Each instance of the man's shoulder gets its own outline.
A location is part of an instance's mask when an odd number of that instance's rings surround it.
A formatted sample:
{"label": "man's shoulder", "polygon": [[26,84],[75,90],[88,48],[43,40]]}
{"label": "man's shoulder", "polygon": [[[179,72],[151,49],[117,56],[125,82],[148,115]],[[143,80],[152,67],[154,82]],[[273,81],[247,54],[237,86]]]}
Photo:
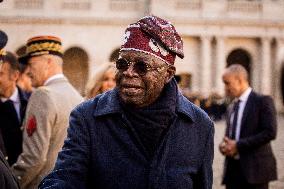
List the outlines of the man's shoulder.
{"label": "man's shoulder", "polygon": [[37,99],[45,98],[50,95],[50,90],[49,88],[45,86],[41,86],[41,87],[36,88],[32,93],[30,97],[30,100]]}
{"label": "man's shoulder", "polygon": [[118,100],[116,96],[116,92],[115,90],[111,90],[101,94],[100,94],[93,98],[85,101],[78,105],[78,106],[73,110],[78,111],[84,114],[88,114],[92,113],[96,116],[98,116],[111,113],[119,109],[121,107],[118,107]]}
{"label": "man's shoulder", "polygon": [[101,95],[97,95],[96,97],[86,100],[79,104],[75,109],[76,110],[81,112],[85,112],[94,108],[95,108]]}
{"label": "man's shoulder", "polygon": [[208,135],[213,136],[214,134],[214,125],[213,121],[210,119],[206,112],[188,100],[187,99],[186,97],[182,97],[183,98],[179,97],[180,101],[178,104],[182,107],[182,111],[179,111],[179,117],[184,120],[184,119],[187,120],[188,117],[191,121],[189,122],[187,121],[182,123],[185,123],[183,128],[190,131],[202,133],[202,137],[200,138],[207,139]]}
{"label": "man's shoulder", "polygon": [[265,95],[260,93],[258,93],[254,91],[252,91],[250,95],[250,98],[254,100],[259,103],[260,103],[264,102],[269,101],[273,102],[273,98],[269,95]]}
{"label": "man's shoulder", "polygon": [[38,88],[46,88],[52,91],[52,90],[56,91],[60,89],[60,91],[76,90],[69,81],[66,77],[61,77],[63,78],[59,78],[52,80],[45,85]]}
{"label": "man's shoulder", "polygon": [[51,105],[54,104],[54,100],[52,96],[52,93],[50,89],[44,86],[43,86],[36,88],[32,93],[30,97],[28,102],[28,106],[36,108],[36,109],[41,107],[42,106],[47,104]]}
{"label": "man's shoulder", "polygon": [[45,97],[49,96],[50,98],[52,95],[53,99],[56,97],[61,99],[62,101],[62,95],[64,96],[68,96],[70,99],[75,98],[79,99],[81,102],[83,98],[82,97],[76,89],[66,80],[62,80],[62,82],[54,82],[48,85],[41,86],[35,89],[32,94],[31,97],[34,97],[41,98],[41,96],[45,96]]}
{"label": "man's shoulder", "polygon": [[45,88],[40,87],[36,89],[32,92],[32,94],[29,99],[27,107],[27,115],[29,114],[33,114],[36,112],[44,112],[49,111],[50,108],[53,107],[54,103],[47,89]]}
{"label": "man's shoulder", "polygon": [[194,104],[191,102],[184,96],[180,94],[179,97],[178,110],[182,113],[186,115],[192,119],[192,121],[197,122],[203,122],[210,123],[212,122],[207,113],[199,107]]}

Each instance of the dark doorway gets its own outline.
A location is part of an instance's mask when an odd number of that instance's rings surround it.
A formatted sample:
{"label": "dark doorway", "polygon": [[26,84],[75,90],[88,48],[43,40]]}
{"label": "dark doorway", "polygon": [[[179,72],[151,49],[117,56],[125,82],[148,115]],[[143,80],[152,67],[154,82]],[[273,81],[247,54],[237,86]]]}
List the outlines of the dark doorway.
{"label": "dark doorway", "polygon": [[241,64],[248,72],[249,76],[249,80],[251,80],[251,57],[249,53],[245,50],[238,48],[240,49],[236,49],[230,52],[227,58],[227,67],[233,64]]}
{"label": "dark doorway", "polygon": [[84,95],[85,91],[85,86],[88,79],[88,63],[89,59],[87,53],[82,49],[78,47],[72,47],[65,51],[63,58],[64,62],[63,65],[63,72],[70,82],[81,94],[82,95]]}

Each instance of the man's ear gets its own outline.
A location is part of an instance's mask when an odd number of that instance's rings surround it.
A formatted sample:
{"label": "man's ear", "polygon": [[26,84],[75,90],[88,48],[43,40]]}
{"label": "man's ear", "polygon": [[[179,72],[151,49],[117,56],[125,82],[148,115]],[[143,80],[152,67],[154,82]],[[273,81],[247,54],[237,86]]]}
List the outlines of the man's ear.
{"label": "man's ear", "polygon": [[20,72],[17,70],[13,71],[11,74],[11,78],[15,81],[17,81],[19,78]]}
{"label": "man's ear", "polygon": [[168,83],[174,76],[176,72],[176,70],[175,66],[169,66],[167,70],[167,79],[166,77],[167,81],[166,83]]}

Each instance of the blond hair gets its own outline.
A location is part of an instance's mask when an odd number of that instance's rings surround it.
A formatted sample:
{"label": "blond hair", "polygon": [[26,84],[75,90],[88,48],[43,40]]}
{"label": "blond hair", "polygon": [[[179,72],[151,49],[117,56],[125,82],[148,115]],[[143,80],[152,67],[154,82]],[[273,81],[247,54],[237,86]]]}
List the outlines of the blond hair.
{"label": "blond hair", "polygon": [[92,76],[88,81],[86,85],[86,89],[85,91],[86,97],[84,98],[89,99],[101,93],[102,93],[101,88],[102,88],[102,84],[104,77],[105,73],[109,70],[111,70],[115,71],[114,63],[112,62],[108,62],[101,65],[94,71]]}

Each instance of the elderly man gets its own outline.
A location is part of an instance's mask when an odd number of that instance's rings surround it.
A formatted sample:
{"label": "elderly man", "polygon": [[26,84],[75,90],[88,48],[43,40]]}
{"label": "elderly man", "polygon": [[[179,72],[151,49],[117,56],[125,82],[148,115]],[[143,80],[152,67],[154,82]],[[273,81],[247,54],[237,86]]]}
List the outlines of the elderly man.
{"label": "elderly man", "polygon": [[59,38],[52,36],[40,36],[29,39],[27,43],[27,48],[26,55],[20,59],[20,63],[28,65],[29,73],[33,85],[36,89],[32,94],[28,103],[26,114],[23,126],[23,151],[16,163],[12,166],[12,170],[19,180],[22,189],[35,189],[44,176],[51,171],[54,165],[57,155],[63,144],[64,138],[66,137],[69,114],[74,107],[82,101],[82,97],[80,95],[71,85],[62,73],[62,66],[63,62],[62,57],[61,41]]}
{"label": "elderly man", "polygon": [[173,77],[175,73],[174,63],[176,55],[183,58],[182,41],[172,24],[160,18],[153,16],[148,16],[141,19],[136,23],[129,25],[125,32],[123,43],[120,50],[120,57],[117,61],[116,88],[82,104],[71,113],[70,124],[67,138],[59,155],[53,172],[43,180],[39,188],[44,189],[85,189],[89,188],[104,189],[144,189],[148,188],[163,189],[208,189],[212,187],[213,138],[214,132],[213,124],[206,114],[183,97],[178,90],[177,84]]}
{"label": "elderly man", "polygon": [[272,151],[270,141],[276,138],[276,129],[277,125],[276,118],[276,113],[273,101],[271,97],[258,94],[253,91],[249,85],[248,78],[248,74],[244,67],[238,64],[234,64],[227,68],[223,75],[223,79],[225,86],[226,94],[234,99],[233,103],[228,110],[227,123],[227,128],[224,139],[219,147],[222,154],[226,157],[223,182],[226,186],[227,189],[268,189],[268,182],[277,178],[276,165],[276,161]]}
{"label": "elderly man", "polygon": [[[2,131],[1,127],[0,130],[0,172],[0,183],[1,189],[19,189],[19,186],[16,179],[12,173],[9,166],[8,162],[6,161],[4,156],[2,152],[3,149],[5,149],[4,144],[1,133]],[[1,67],[4,61],[4,57],[6,56],[6,51],[5,53],[4,47],[6,44],[8,40],[8,36],[4,32],[0,30],[0,65]]]}

